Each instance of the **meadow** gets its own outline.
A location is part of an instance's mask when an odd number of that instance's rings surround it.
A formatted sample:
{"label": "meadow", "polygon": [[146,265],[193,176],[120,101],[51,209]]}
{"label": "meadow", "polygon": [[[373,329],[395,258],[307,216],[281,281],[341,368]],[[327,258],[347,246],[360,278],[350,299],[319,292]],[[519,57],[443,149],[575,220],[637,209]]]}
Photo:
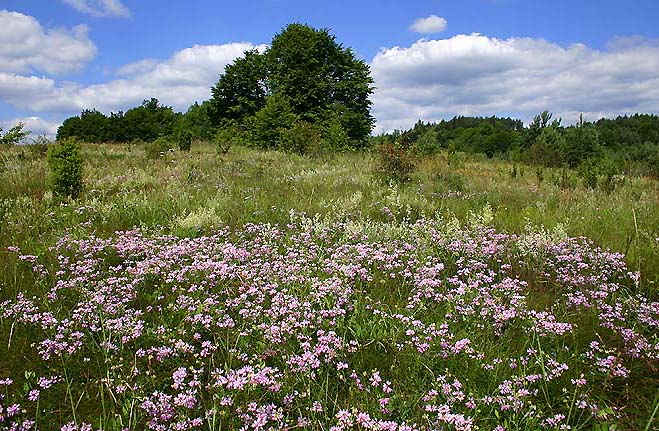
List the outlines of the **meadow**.
{"label": "meadow", "polygon": [[589,189],[572,171],[526,166],[474,155],[442,153],[422,160],[407,183],[390,182],[377,171],[377,156],[366,152],[305,156],[235,147],[221,156],[211,144],[194,143],[191,153],[171,152],[152,160],[140,145],[83,145],[85,192],[76,201],[60,201],[48,190],[46,162],[40,153],[18,146],[0,152],[0,425],[15,430],[232,430],[236,429],[401,430],[653,430],[659,425],[659,182],[648,178],[616,176],[614,190]]}

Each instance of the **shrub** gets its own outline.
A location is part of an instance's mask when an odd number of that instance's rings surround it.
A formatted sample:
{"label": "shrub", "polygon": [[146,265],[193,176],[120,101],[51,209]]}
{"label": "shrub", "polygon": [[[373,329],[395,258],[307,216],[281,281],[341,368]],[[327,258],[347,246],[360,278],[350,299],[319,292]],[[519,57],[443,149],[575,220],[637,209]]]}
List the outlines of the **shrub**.
{"label": "shrub", "polygon": [[408,181],[416,166],[416,159],[410,148],[404,146],[399,143],[384,143],[378,147],[378,162],[377,171],[383,178],[400,182]]}
{"label": "shrub", "polygon": [[214,142],[217,147],[218,153],[222,155],[226,154],[232,146],[239,145],[244,145],[246,142],[246,134],[235,122],[230,122],[219,128],[214,137]]}
{"label": "shrub", "polygon": [[547,127],[542,130],[533,144],[528,150],[526,154],[526,161],[533,164],[554,167],[558,167],[562,165],[562,160],[560,150],[565,147],[565,140],[560,131],[554,127]]}
{"label": "shrub", "polygon": [[420,137],[414,144],[414,149],[416,153],[422,156],[430,156],[438,153],[440,149],[439,139],[439,135],[435,129],[430,129],[422,135]]}
{"label": "shrub", "polygon": [[83,166],[78,144],[73,138],[68,138],[63,140],[51,148],[48,153],[49,180],[54,195],[62,198],[69,197],[75,199],[80,195],[83,187],[82,178]]}
{"label": "shrub", "polygon": [[349,137],[346,130],[341,123],[338,118],[334,117],[327,122],[324,126],[322,144],[323,148],[332,151],[342,151],[351,148]]}
{"label": "shrub", "polygon": [[310,123],[303,121],[296,121],[290,129],[283,130],[279,148],[285,151],[300,154],[318,153],[320,151],[321,143],[321,136],[317,127]]}
{"label": "shrub", "polygon": [[276,94],[269,97],[264,107],[255,114],[250,121],[250,135],[253,146],[263,149],[274,149],[281,147],[283,136],[283,132],[292,127],[298,118],[293,112],[289,101],[286,97]]}
{"label": "shrub", "polygon": [[614,161],[609,157],[605,157],[598,163],[599,185],[600,189],[608,194],[614,191],[617,185],[616,176],[619,172],[619,170]]}
{"label": "shrub", "polygon": [[460,151],[452,151],[454,152],[449,152],[447,160],[448,164],[457,169],[461,169],[465,167],[465,163],[467,159],[467,153]]}
{"label": "shrub", "polygon": [[138,138],[136,138],[131,140],[126,144],[128,152],[132,152],[134,148],[142,148],[146,145],[144,141]]}
{"label": "shrub", "polygon": [[192,133],[187,130],[183,130],[185,131],[180,131],[178,134],[178,147],[180,151],[184,152],[188,152],[191,150],[192,138]]}
{"label": "shrub", "polygon": [[145,143],[144,146],[145,152],[148,159],[156,159],[164,156],[172,147],[170,141],[164,137],[160,137],[153,141]]}
{"label": "shrub", "polygon": [[598,179],[598,169],[597,162],[592,159],[588,159],[581,163],[578,169],[578,173],[584,183],[584,185],[591,189],[595,189],[597,187]]}

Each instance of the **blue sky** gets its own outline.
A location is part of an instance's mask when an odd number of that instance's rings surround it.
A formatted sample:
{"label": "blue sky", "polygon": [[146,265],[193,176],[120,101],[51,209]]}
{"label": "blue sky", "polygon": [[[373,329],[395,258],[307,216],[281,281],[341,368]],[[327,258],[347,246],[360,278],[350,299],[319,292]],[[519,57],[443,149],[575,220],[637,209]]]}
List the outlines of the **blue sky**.
{"label": "blue sky", "polygon": [[0,126],[23,119],[34,132],[52,134],[61,120],[86,108],[96,107],[105,112],[129,108],[150,96],[183,111],[190,103],[207,98],[210,86],[216,81],[223,68],[245,49],[266,44],[286,23],[299,22],[330,29],[344,45],[352,47],[371,67],[378,89],[373,97],[373,112],[378,122],[378,131],[410,126],[418,119],[437,120],[458,115],[514,115],[526,120],[540,110],[549,109],[571,122],[583,111],[590,118],[642,111],[659,113],[659,2],[590,0],[553,1],[511,0],[419,1],[320,1],[246,0],[240,2],[137,0],[1,0],[0,5]]}

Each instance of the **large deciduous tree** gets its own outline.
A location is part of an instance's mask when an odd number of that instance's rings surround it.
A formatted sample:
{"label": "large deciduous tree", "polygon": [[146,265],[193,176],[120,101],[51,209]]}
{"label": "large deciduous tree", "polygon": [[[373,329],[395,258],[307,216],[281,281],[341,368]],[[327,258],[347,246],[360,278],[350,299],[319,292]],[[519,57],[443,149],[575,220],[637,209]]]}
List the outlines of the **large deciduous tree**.
{"label": "large deciduous tree", "polygon": [[[364,144],[372,129],[374,120],[370,113],[371,104],[369,97],[373,90],[373,81],[367,64],[357,58],[351,49],[345,48],[325,29],[317,29],[301,24],[290,24],[274,37],[269,48],[263,53],[248,50],[245,55],[226,67],[225,71],[213,89],[212,111],[216,124],[228,119],[247,124],[261,109],[265,109],[269,98],[276,97],[289,103],[292,113],[302,121],[318,124],[320,129],[326,129],[328,123],[340,123],[350,141],[351,146],[356,147]],[[268,147],[272,143],[263,143]]]}
{"label": "large deciduous tree", "polygon": [[227,65],[222,76],[215,86],[211,89],[212,95],[210,106],[210,112],[215,124],[220,124],[225,120],[241,121],[248,117],[253,115],[265,106],[267,93],[265,57],[256,50],[250,50],[245,52],[243,57],[237,59],[231,64]]}

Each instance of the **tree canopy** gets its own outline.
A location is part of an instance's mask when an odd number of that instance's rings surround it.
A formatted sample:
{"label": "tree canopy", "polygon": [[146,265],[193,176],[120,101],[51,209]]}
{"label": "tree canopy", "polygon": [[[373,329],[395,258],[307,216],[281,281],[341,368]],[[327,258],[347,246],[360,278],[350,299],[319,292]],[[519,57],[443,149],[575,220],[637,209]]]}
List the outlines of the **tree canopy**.
{"label": "tree canopy", "polygon": [[[261,109],[273,109],[266,103],[272,96],[278,99],[275,105],[287,104],[298,120],[317,125],[320,131],[328,129],[330,123],[335,130],[338,122],[354,147],[364,146],[375,122],[370,113],[371,104],[369,97],[373,90],[369,67],[365,62],[356,58],[352,50],[344,47],[325,29],[317,29],[301,24],[290,24],[274,37],[269,48],[263,53],[254,50],[245,52],[244,56],[229,64],[217,83],[212,89],[211,109],[216,125],[228,120],[245,124],[262,119],[269,119],[270,115],[257,115]],[[273,142],[263,142],[264,146],[271,147]]]}
{"label": "tree canopy", "polygon": [[57,130],[57,140],[73,137],[86,142],[124,142],[136,139],[147,141],[153,141],[159,137],[172,134],[175,126],[181,114],[176,113],[172,108],[161,104],[156,98],[143,101],[141,105],[130,109],[124,113],[120,111],[116,113],[111,113],[109,117],[96,110],[83,110],[80,115],[67,118]]}

